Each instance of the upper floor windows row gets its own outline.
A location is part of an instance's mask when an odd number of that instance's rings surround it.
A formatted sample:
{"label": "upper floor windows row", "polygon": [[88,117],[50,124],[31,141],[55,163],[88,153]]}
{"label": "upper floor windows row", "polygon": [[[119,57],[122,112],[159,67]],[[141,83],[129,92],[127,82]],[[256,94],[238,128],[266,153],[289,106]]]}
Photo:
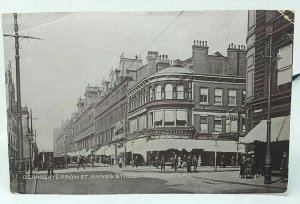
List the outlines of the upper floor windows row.
{"label": "upper floor windows row", "polygon": [[192,83],[180,84],[175,85],[170,83],[168,83],[164,85],[158,84],[154,86],[144,88],[131,97],[129,99],[129,109],[130,111],[143,105],[151,101],[161,100],[180,99],[192,99]]}
{"label": "upper floor windows row", "polygon": [[[223,94],[224,96],[223,89],[221,88],[215,88],[214,90],[214,94],[213,99],[214,105],[223,105]],[[205,87],[200,87],[200,104],[209,104],[209,88]],[[232,105],[233,106],[237,105],[237,90],[233,89],[228,89],[228,96],[227,94],[228,101],[228,105]],[[241,100],[244,101],[245,99],[245,90],[242,91],[242,96]]]}

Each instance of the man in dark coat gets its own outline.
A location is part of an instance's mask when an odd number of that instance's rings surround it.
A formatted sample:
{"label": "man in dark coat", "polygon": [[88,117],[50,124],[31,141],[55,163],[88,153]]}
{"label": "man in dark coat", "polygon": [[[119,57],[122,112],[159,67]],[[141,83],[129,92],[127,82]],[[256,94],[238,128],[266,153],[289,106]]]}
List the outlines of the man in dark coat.
{"label": "man in dark coat", "polygon": [[54,165],[53,157],[51,155],[49,158],[48,164],[47,162],[48,174],[47,176],[48,178],[51,172],[51,176],[55,176],[54,175],[53,169]]}
{"label": "man in dark coat", "polygon": [[288,177],[288,157],[286,152],[284,152],[282,157],[280,171],[281,169],[281,180],[284,181],[286,180],[284,179]]}
{"label": "man in dark coat", "polygon": [[240,177],[243,178],[245,177],[245,172],[246,158],[244,154],[240,160]]}
{"label": "man in dark coat", "polygon": [[80,155],[79,154],[78,160],[78,164],[77,168],[78,170],[81,165],[85,170],[84,163],[84,158]]}
{"label": "man in dark coat", "polygon": [[194,155],[193,159],[193,163],[192,161],[194,168],[194,170],[192,171],[196,172],[197,171],[198,161],[197,157]]}
{"label": "man in dark coat", "polygon": [[187,172],[190,173],[191,173],[191,169],[192,161],[190,156],[188,156],[187,159],[186,163],[187,161]]}
{"label": "man in dark coat", "polygon": [[177,171],[178,163],[178,158],[176,154],[175,153],[174,160],[174,165],[175,171]]}
{"label": "man in dark coat", "polygon": [[162,170],[165,171],[165,159],[164,155],[162,155],[161,160],[161,172]]}

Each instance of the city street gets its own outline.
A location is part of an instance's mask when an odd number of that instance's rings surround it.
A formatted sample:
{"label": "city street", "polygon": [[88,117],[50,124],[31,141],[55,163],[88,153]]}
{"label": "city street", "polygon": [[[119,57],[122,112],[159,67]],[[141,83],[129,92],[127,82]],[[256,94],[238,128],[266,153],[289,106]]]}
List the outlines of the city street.
{"label": "city street", "polygon": [[27,179],[27,193],[48,194],[46,193],[63,194],[98,194],[127,193],[256,193],[260,192],[271,193],[277,193],[285,191],[287,184],[280,182],[279,177],[273,177],[273,183],[268,185],[263,184],[263,177],[251,179],[242,179],[238,177],[239,173],[238,168],[219,168],[218,172],[214,172],[212,167],[203,167],[196,173],[186,173],[184,169],[179,169],[177,173],[169,167],[166,167],[166,171],[162,172],[154,167],[133,167],[129,166],[121,168],[114,166],[98,166],[93,168],[89,167],[77,169],[74,167],[67,169],[54,170],[55,176],[52,178],[46,178],[46,171],[34,172],[34,179]]}

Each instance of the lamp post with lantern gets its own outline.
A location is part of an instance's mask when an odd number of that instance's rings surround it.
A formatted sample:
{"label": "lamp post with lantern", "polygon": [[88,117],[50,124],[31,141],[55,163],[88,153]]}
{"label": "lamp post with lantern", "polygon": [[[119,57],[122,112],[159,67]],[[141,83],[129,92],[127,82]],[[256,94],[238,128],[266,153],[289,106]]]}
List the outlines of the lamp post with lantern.
{"label": "lamp post with lantern", "polygon": [[212,136],[215,142],[215,147],[214,162],[214,170],[216,173],[217,169],[217,140],[219,137],[220,133],[218,132],[214,132],[213,131]]}

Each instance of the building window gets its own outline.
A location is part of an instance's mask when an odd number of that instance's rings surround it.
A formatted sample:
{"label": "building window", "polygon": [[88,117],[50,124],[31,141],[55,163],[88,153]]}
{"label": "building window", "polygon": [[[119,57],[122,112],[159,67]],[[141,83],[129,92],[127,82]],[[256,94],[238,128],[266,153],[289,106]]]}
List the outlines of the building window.
{"label": "building window", "polygon": [[155,96],[155,89],[151,88],[150,91],[150,101],[153,101]]}
{"label": "building window", "polygon": [[255,26],[256,22],[256,11],[254,10],[249,10],[248,13],[248,30]]}
{"label": "building window", "polygon": [[175,116],[174,118],[174,109],[165,109],[165,120],[164,122],[165,126],[174,126],[175,122],[174,121]]}
{"label": "building window", "polygon": [[161,100],[161,94],[162,96],[161,91],[161,85],[157,85],[155,88],[155,100]]}
{"label": "building window", "polygon": [[226,119],[226,132],[230,132],[228,133],[233,132],[237,132],[237,120]]}
{"label": "building window", "polygon": [[141,130],[145,129],[146,127],[146,119],[145,115],[142,115],[138,117],[138,129]]}
{"label": "building window", "polygon": [[172,99],[173,97],[173,86],[171,84],[167,84],[165,87],[165,99]]}
{"label": "building window", "polygon": [[159,127],[163,126],[163,110],[155,110],[154,113],[154,127]]}
{"label": "building window", "polygon": [[200,117],[200,132],[208,132],[208,118],[206,117]]}
{"label": "building window", "polygon": [[188,99],[192,99],[192,82],[189,82],[188,85]]}
{"label": "building window", "polygon": [[208,103],[208,88],[200,88],[200,103]]}
{"label": "building window", "polygon": [[253,69],[247,72],[246,84],[247,82],[246,91],[247,98],[250,97],[254,96],[253,95],[253,89],[254,83],[253,85],[254,75],[254,71]]}
{"label": "building window", "polygon": [[245,133],[246,131],[246,121],[245,116],[242,116],[242,133]]}
{"label": "building window", "polygon": [[223,89],[220,89],[218,88],[216,89],[215,90],[214,103],[217,104],[222,104]]}
{"label": "building window", "polygon": [[184,99],[184,87],[181,85],[180,85],[176,87],[177,91],[177,99]]}
{"label": "building window", "polygon": [[[247,57],[246,55],[247,61],[247,66],[249,69],[252,65],[253,67],[255,63],[255,48],[253,47],[247,51]],[[254,41],[256,39],[253,39],[253,43]],[[253,34],[252,36],[254,36]]]}
{"label": "building window", "polygon": [[143,93],[144,93],[144,103],[145,105],[148,101],[147,95],[147,91],[145,89]]}
{"label": "building window", "polygon": [[291,44],[289,45],[284,47],[280,49],[279,48],[278,57],[280,58],[278,62],[277,71],[277,85],[280,85],[285,84],[291,82],[292,73],[293,55],[293,45]]}
{"label": "building window", "polygon": [[237,103],[236,104],[236,99],[237,91],[235,90],[228,90],[228,104],[231,105],[236,105]]}
{"label": "building window", "polygon": [[135,119],[129,120],[129,125],[130,133],[132,133],[137,130],[137,118],[133,118]]}
{"label": "building window", "polygon": [[149,112],[149,128],[153,127],[153,121],[154,117],[153,116],[153,112]]}
{"label": "building window", "polygon": [[187,112],[188,111],[184,110],[177,109],[176,112],[176,126],[186,126],[187,124]]}
{"label": "building window", "polygon": [[245,106],[246,98],[246,91],[244,90],[242,90],[242,106]]}
{"label": "building window", "polygon": [[214,118],[214,132],[222,132],[222,118]]}

